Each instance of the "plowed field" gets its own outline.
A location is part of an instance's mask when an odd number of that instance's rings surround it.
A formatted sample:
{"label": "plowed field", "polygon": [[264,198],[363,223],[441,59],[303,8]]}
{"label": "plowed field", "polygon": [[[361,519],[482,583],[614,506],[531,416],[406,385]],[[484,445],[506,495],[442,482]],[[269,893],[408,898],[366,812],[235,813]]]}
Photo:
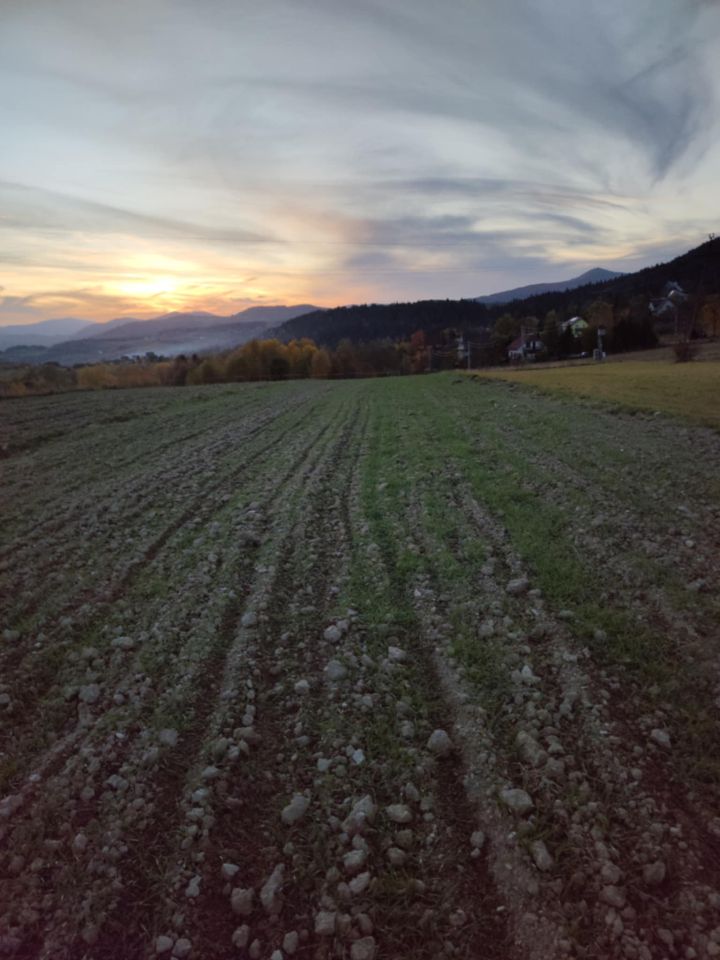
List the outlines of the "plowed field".
{"label": "plowed field", "polygon": [[720,955],[720,599],[720,437],[709,429],[530,392],[511,384],[440,375],[374,381],[237,385],[97,393],[7,401],[0,404],[0,955],[48,960],[132,960],[152,957],[387,960],[713,957]]}

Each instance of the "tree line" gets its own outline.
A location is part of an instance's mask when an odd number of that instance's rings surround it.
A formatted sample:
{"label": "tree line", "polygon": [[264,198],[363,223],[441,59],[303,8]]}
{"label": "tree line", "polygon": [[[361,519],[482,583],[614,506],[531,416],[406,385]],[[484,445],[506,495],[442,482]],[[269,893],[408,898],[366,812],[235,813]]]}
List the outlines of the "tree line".
{"label": "tree line", "polygon": [[[0,369],[0,397],[83,390],[314,378],[323,379],[416,374],[469,365],[465,346],[470,347],[469,366],[478,367],[507,363],[508,347],[522,330],[539,338],[543,345],[535,360],[556,360],[591,352],[597,344],[598,328],[606,330],[603,342],[606,352],[616,353],[656,346],[659,332],[673,333],[650,315],[646,297],[637,296],[621,303],[597,299],[587,304],[567,303],[564,309],[550,309],[543,315],[504,312],[490,326],[450,327],[428,331],[417,329],[405,339],[379,339],[356,343],[345,337],[333,347],[321,346],[310,338],[253,340],[221,354],[207,356],[183,355],[170,359],[150,354],[140,358],[122,358],[116,361],[64,367],[54,363]],[[683,322],[696,335],[715,337],[720,335],[720,294],[689,298],[683,306]],[[563,323],[577,312],[589,325],[576,336]]]}
{"label": "tree line", "polygon": [[313,378],[322,379],[400,375],[424,372],[428,365],[428,352],[424,333],[418,332],[407,341],[393,342],[388,339],[359,344],[343,339],[334,350],[320,347],[312,340],[305,338],[284,343],[276,339],[252,340],[228,352],[203,357],[182,355],[169,359],[150,354],[140,358],[123,358],[117,361],[67,367],[54,363],[9,370],[0,379],[0,397],[83,390],[160,386],[175,386]]}

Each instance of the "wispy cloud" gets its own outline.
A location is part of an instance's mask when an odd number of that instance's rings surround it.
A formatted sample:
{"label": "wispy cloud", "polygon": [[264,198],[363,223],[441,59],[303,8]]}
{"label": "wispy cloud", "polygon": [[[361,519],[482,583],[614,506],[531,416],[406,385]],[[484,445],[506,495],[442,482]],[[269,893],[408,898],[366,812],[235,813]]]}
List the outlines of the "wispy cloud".
{"label": "wispy cloud", "polygon": [[720,8],[714,0],[509,0],[501,5],[462,0],[440,6],[432,0],[274,0],[250,5],[228,0],[184,0],[169,9],[166,0],[35,0],[0,6],[0,115],[5,143],[0,159],[0,268],[6,295],[0,315],[9,320],[46,316],[62,303],[84,316],[157,311],[167,306],[231,306],[240,301],[299,300],[325,303],[433,295],[469,296],[536,280],[559,278],[579,267],[641,265],[661,251],[679,252],[714,228],[708,209],[720,160]]}

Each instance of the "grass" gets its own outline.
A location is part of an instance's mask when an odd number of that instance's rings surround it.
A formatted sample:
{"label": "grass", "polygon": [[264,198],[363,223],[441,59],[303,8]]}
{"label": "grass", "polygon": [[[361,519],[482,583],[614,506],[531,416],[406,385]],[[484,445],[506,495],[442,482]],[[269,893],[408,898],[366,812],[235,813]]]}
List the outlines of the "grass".
{"label": "grass", "polygon": [[720,429],[720,361],[692,362],[684,364],[627,360],[621,363],[612,362],[575,366],[514,370],[509,369],[482,371],[479,376],[532,386],[551,393],[574,396],[581,396],[631,409],[662,413],[686,418],[696,423]]}

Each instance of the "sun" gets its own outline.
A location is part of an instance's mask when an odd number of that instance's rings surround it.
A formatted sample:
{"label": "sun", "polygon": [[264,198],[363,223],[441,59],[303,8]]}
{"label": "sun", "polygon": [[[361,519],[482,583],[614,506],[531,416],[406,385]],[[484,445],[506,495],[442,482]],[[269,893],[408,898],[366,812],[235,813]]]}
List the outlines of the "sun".
{"label": "sun", "polygon": [[182,287],[182,281],[176,277],[166,275],[124,280],[116,285],[117,292],[124,296],[137,297],[143,299],[152,299],[177,294]]}

